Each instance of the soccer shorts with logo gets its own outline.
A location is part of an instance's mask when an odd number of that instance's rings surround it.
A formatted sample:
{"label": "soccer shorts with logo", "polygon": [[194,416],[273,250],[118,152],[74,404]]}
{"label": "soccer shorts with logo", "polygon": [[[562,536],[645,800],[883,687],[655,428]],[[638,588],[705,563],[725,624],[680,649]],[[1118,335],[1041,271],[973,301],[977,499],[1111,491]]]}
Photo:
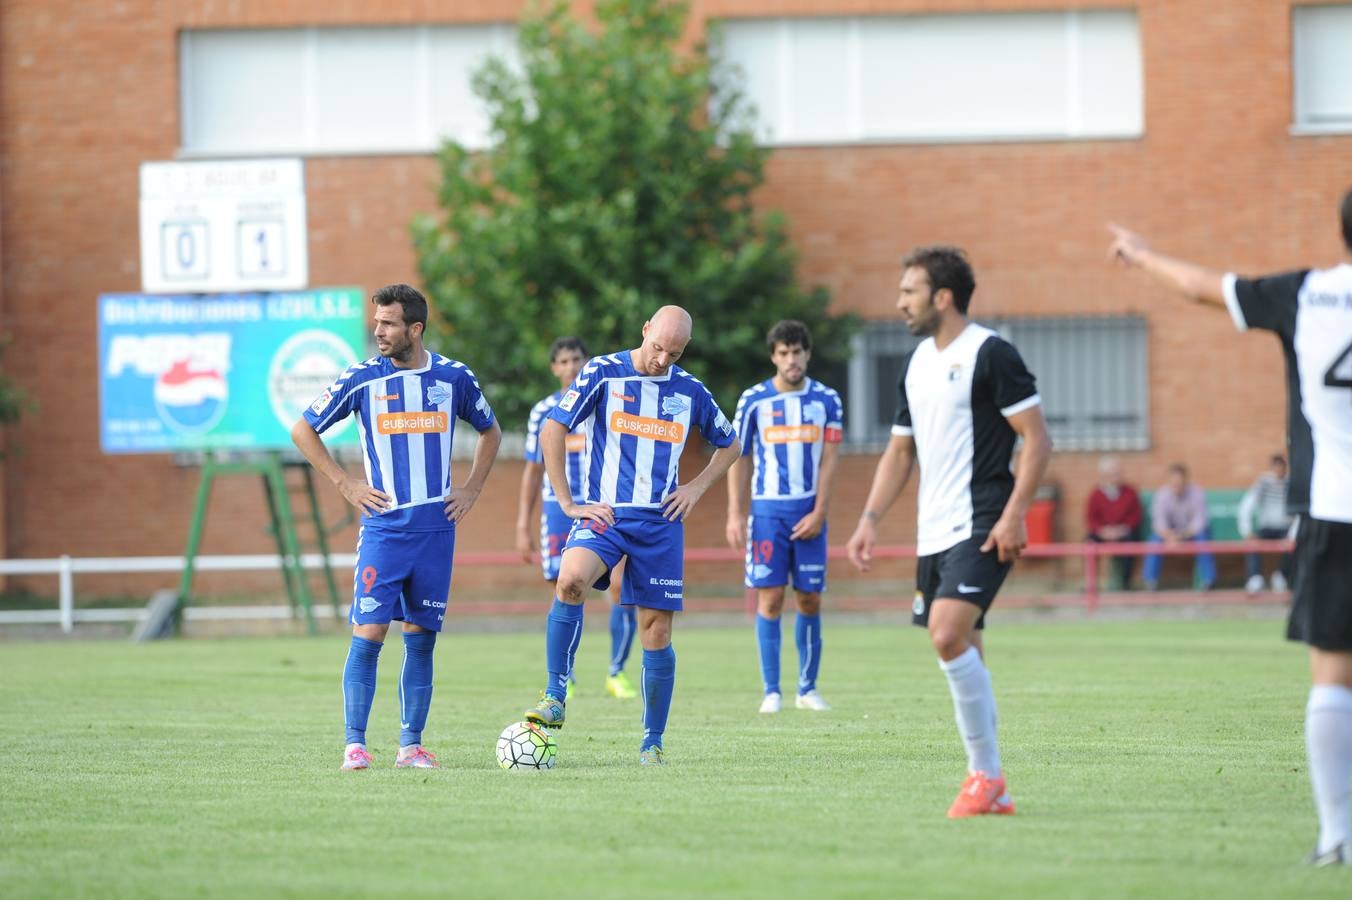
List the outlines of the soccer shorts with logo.
{"label": "soccer shorts with logo", "polygon": [[752,588],[766,588],[783,586],[788,583],[791,571],[794,590],[801,593],[822,592],[825,587],[827,551],[827,531],[826,526],[815,538],[793,540],[790,535],[798,519],[773,516],[753,516],[748,518],[748,543],[745,561],[745,585]]}
{"label": "soccer shorts with logo", "polygon": [[964,600],[977,606],[983,611],[975,627],[984,628],[984,617],[1012,566],[1012,562],[1000,563],[995,549],[982,553],[980,549],[988,534],[982,533],[971,537],[939,553],[919,557],[917,564],[917,588],[912,610],[912,620],[914,625],[927,626],[929,611],[936,598]]}
{"label": "soccer shorts with logo", "polygon": [[557,581],[563,551],[574,521],[564,514],[560,505],[554,501],[543,501],[541,516],[540,550],[543,574],[545,581]]}
{"label": "soccer shorts with logo", "polygon": [[1287,637],[1323,650],[1336,651],[1352,651],[1352,524],[1314,519],[1306,516],[1301,519],[1297,535],[1295,553],[1295,577],[1292,606],[1288,622]]}
{"label": "soccer shorts with logo", "polygon": [[392,619],[413,623],[427,630],[437,632],[441,631],[449,595],[455,536],[454,530],[422,532],[372,528],[364,525],[359,531],[354,586],[354,599],[349,620],[353,625],[388,624]]}
{"label": "soccer shorts with logo", "polygon": [[683,610],[683,561],[684,523],[667,521],[658,511],[621,513],[612,525],[581,518],[574,523],[565,548],[582,547],[595,553],[605,564],[606,570],[593,586],[599,590],[609,589],[611,571],[622,557],[628,557],[623,574],[621,604],[675,611]]}

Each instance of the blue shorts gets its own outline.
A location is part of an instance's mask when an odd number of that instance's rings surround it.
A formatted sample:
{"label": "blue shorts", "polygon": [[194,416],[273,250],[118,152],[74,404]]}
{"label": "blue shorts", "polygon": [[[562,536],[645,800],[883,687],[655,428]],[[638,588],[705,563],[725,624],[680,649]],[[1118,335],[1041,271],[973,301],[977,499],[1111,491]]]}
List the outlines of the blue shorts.
{"label": "blue shorts", "polygon": [[563,550],[574,521],[565,515],[557,501],[543,501],[541,515],[540,550],[544,580],[553,582],[557,580]]}
{"label": "blue shorts", "polygon": [[597,590],[609,589],[611,571],[622,557],[629,557],[623,572],[621,604],[675,611],[683,610],[683,563],[684,523],[667,521],[658,514],[620,517],[610,527],[592,520],[581,519],[574,523],[564,550],[581,547],[594,552],[606,565],[606,572],[593,584]]}
{"label": "blue shorts", "polygon": [[747,587],[759,588],[779,587],[788,584],[790,570],[795,591],[802,593],[823,592],[826,583],[827,529],[825,525],[815,538],[792,540],[790,535],[798,519],[772,516],[752,516],[748,518],[748,544],[745,559],[745,583]]}
{"label": "blue shorts", "polygon": [[354,598],[349,619],[353,625],[388,624],[392,619],[413,623],[427,630],[437,632],[441,630],[449,596],[455,537],[454,530],[423,532],[399,531],[362,526],[359,530],[354,585]]}

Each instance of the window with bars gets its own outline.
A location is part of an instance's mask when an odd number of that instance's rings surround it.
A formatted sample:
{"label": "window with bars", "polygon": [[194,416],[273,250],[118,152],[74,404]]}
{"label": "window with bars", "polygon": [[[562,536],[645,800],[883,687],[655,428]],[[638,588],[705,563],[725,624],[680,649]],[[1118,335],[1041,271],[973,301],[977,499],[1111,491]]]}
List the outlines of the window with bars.
{"label": "window with bars", "polygon": [[[1059,450],[1140,450],[1149,447],[1147,328],[1143,318],[1135,316],[1021,318],[981,321],[1013,344],[1036,377],[1050,434]],[[862,450],[885,445],[895,412],[896,394],[903,359],[919,342],[900,321],[872,322],[855,337],[843,395],[846,403],[847,439],[852,446]]]}

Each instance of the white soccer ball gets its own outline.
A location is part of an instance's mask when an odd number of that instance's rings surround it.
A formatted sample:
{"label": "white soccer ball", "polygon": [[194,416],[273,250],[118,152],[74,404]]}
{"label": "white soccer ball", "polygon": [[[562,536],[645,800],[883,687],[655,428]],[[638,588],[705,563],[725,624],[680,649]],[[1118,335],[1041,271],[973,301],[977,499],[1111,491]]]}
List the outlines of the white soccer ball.
{"label": "white soccer ball", "polygon": [[528,722],[519,722],[508,726],[499,736],[496,747],[497,760],[503,769],[516,770],[541,770],[553,768],[557,759],[557,745],[553,737],[540,725]]}

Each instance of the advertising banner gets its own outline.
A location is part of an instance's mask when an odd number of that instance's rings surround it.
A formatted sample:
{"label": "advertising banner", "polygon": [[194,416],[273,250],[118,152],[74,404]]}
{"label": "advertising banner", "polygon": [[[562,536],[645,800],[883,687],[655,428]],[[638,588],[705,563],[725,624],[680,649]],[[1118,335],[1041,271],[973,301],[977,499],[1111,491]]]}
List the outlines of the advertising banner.
{"label": "advertising banner", "polygon": [[[141,453],[207,449],[258,450],[292,447],[289,430],[302,413],[348,366],[366,357],[369,313],[359,288],[339,288],[290,292],[197,296],[109,294],[99,297],[100,433],[104,453]],[[326,444],[353,444],[357,438],[349,419],[325,433]]]}

